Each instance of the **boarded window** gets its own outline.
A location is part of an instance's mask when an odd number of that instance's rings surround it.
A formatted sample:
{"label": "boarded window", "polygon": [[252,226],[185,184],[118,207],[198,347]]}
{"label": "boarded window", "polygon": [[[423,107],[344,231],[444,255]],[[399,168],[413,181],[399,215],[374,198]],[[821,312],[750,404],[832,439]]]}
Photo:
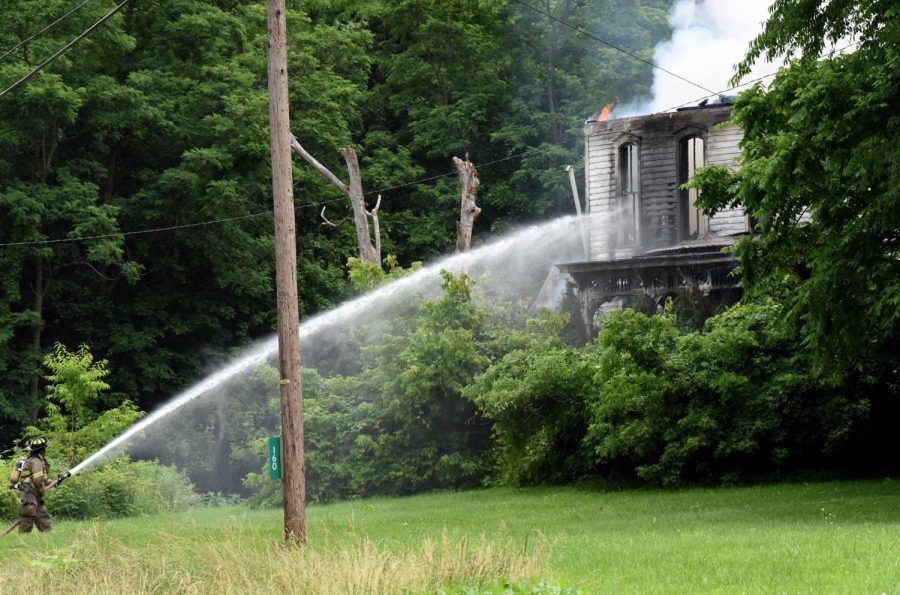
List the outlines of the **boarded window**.
{"label": "boarded window", "polygon": [[638,243],[640,230],[639,221],[640,212],[639,208],[640,196],[639,164],[638,147],[633,143],[628,143],[621,146],[619,150],[618,183],[618,209],[619,215],[618,238],[619,245],[630,245]]}
{"label": "boarded window", "polygon": [[[681,235],[682,239],[694,238],[707,233],[709,229],[708,219],[696,206],[696,201],[700,191],[696,189],[680,190]],[[705,166],[705,143],[702,137],[689,137],[681,141],[679,145],[679,187],[692,178],[696,170]]]}

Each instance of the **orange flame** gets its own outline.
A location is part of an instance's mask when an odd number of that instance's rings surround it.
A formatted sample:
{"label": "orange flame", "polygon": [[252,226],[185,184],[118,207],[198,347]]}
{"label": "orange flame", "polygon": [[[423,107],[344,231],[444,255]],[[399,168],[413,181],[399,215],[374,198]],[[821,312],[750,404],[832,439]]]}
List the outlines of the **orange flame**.
{"label": "orange flame", "polygon": [[606,121],[610,116],[616,101],[612,101],[605,105],[600,111],[595,121],[601,122]]}

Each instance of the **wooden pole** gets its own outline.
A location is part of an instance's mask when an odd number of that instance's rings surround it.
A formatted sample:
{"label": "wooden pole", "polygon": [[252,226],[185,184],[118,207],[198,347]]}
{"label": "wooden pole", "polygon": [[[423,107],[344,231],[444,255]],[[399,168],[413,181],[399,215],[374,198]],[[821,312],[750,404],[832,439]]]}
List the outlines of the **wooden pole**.
{"label": "wooden pole", "polygon": [[291,159],[291,138],[289,118],[285,0],[268,0],[268,79],[273,191],[276,245],[276,274],[282,434],[282,477],[284,493],[284,535],[287,542],[304,543],[307,537],[305,510],[305,479],[303,435],[302,386],[301,382],[296,254],[296,235],[293,198]]}
{"label": "wooden pole", "polygon": [[585,225],[585,220],[582,214],[581,202],[578,194],[578,190],[574,173],[574,169],[572,165],[565,166],[569,177],[577,215],[580,227],[585,258],[590,260],[590,255],[588,231]]}

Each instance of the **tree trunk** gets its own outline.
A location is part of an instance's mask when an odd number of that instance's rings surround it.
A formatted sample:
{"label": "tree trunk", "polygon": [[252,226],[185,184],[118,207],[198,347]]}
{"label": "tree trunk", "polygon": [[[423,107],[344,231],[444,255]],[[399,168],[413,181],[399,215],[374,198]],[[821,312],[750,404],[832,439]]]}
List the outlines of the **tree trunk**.
{"label": "tree trunk", "polygon": [[296,138],[292,134],[290,143],[293,150],[299,154],[311,165],[339,189],[348,195],[352,203],[357,234],[358,250],[362,261],[381,266],[380,245],[380,231],[377,225],[377,215],[372,215],[376,222],[376,248],[372,244],[364,201],[360,170],[357,156],[354,150],[350,147],[339,149],[346,161],[350,179],[349,185],[343,182],[302,147]]}
{"label": "tree trunk", "polygon": [[[43,322],[42,315],[45,294],[43,264],[43,259],[38,256],[35,274],[34,297],[34,303],[35,321],[32,332],[32,349],[40,361]],[[33,370],[30,386],[30,395],[33,403],[37,402],[39,398],[40,380],[40,362]]]}
{"label": "tree trunk", "polygon": [[339,149],[346,160],[349,176],[349,190],[348,195],[352,203],[360,256],[363,261],[381,266],[381,258],[379,253],[372,245],[367,214],[364,201],[360,170],[356,153],[352,146]]}
{"label": "tree trunk", "polygon": [[115,143],[110,148],[107,166],[107,178],[104,186],[103,195],[104,201],[108,203],[112,198],[114,188],[117,165],[120,148],[119,144]]}
{"label": "tree trunk", "polygon": [[479,183],[475,167],[468,159],[468,154],[465,161],[453,156],[453,162],[457,169],[462,189],[460,219],[457,226],[457,252],[467,252],[470,248],[475,219],[479,216],[481,210],[476,204],[477,190]]}

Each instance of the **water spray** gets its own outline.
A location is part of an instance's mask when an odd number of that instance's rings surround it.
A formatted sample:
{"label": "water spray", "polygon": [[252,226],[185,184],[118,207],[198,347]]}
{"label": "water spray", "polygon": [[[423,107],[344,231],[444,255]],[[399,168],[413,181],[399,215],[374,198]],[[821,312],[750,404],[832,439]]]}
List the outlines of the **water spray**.
{"label": "water spray", "polygon": [[[546,265],[556,264],[566,258],[583,258],[578,226],[579,218],[564,217],[550,222],[525,228],[498,240],[464,253],[452,255],[309,319],[300,326],[300,341],[306,341],[339,324],[366,315],[377,305],[407,303],[414,298],[436,294],[443,269],[457,274],[493,270],[499,267],[514,278],[526,269],[533,270],[535,266],[543,266],[544,260],[557,257],[557,261]],[[248,373],[277,354],[277,337],[273,335],[252,345],[243,354],[223,368],[190,387],[150,414],[56,480],[55,485],[118,454],[142,431],[201,396],[243,374]],[[603,216],[588,215],[592,229],[607,224]],[[561,254],[564,245],[566,254]]]}

